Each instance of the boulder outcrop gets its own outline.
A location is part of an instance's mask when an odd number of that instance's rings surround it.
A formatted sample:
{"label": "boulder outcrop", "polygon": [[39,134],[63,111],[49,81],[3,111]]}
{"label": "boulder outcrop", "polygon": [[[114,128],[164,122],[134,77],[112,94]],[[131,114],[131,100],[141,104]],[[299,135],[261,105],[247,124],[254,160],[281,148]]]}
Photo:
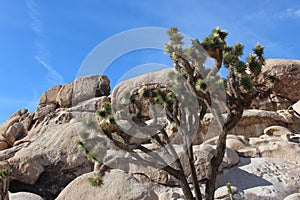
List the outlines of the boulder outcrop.
{"label": "boulder outcrop", "polygon": [[[163,171],[155,169],[150,166],[127,164],[123,171],[114,169],[107,172],[103,179],[103,185],[99,188],[93,187],[88,184],[87,179],[93,175],[93,165],[76,146],[76,141],[80,139],[79,132],[85,129],[83,121],[87,119],[94,119],[96,111],[106,102],[117,102],[123,97],[117,97],[118,92],[125,92],[129,89],[137,89],[139,85],[149,84],[156,88],[162,84],[166,87],[173,87],[167,76],[173,69],[166,69],[160,72],[152,73],[122,82],[118,85],[110,97],[110,80],[104,75],[94,75],[77,78],[74,82],[55,86],[51,88],[41,96],[37,109],[34,113],[29,113],[26,109],[20,110],[11,115],[7,121],[0,125],[0,167],[8,167],[12,169],[10,188],[10,195],[11,199],[20,199],[21,194],[27,195],[28,199],[42,199],[37,195],[19,192],[27,191],[40,195],[44,200],[56,199],[60,200],[93,199],[130,199],[135,200],[142,199],[146,200],[183,199],[183,195],[176,179]],[[300,61],[269,59],[259,78],[258,84],[262,86],[268,77],[276,78],[273,92],[266,99],[260,99],[252,105],[253,109],[245,110],[242,117],[237,126],[233,128],[227,138],[227,146],[225,156],[219,170],[220,174],[218,179],[216,199],[228,199],[225,184],[230,181],[236,199],[297,199],[300,176],[299,160],[300,150],[300,112],[299,103],[300,97],[298,93],[300,82]],[[202,128],[193,141],[196,170],[198,174],[202,194],[205,188],[203,182],[210,167],[210,161],[216,151],[216,143],[221,130],[209,112],[201,123]],[[146,122],[152,124],[149,105],[141,103],[141,112],[144,118],[151,118]],[[188,183],[192,182],[187,160],[184,155],[180,158],[187,173]],[[174,147],[179,149],[182,139],[175,142]],[[171,133],[173,128],[170,124],[168,133],[171,139]],[[108,155],[115,155],[114,151],[108,150]],[[163,120],[163,113],[159,113],[159,120]],[[222,116],[226,117],[225,108]]]}

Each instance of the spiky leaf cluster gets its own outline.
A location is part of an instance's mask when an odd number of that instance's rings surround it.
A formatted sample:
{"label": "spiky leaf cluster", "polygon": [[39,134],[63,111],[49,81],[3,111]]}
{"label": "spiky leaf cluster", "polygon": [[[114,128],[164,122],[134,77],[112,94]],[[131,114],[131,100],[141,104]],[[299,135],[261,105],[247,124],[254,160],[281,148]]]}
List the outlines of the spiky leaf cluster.
{"label": "spiky leaf cluster", "polygon": [[253,50],[254,53],[249,55],[247,58],[247,60],[249,67],[250,70],[253,75],[256,76],[261,72],[262,65],[266,64],[263,56],[264,52],[264,47],[259,44],[257,44]]}
{"label": "spiky leaf cluster", "polygon": [[179,32],[177,28],[178,27],[172,27],[170,28],[169,28],[167,33],[170,39],[170,43],[166,44],[165,45],[165,53],[173,54],[171,53],[175,52],[182,53],[183,49],[182,51],[183,41],[183,37]]}
{"label": "spiky leaf cluster", "polygon": [[241,73],[245,71],[246,70],[246,66],[244,62],[240,61],[239,58],[242,54],[243,55],[244,46],[239,42],[238,42],[232,47],[226,47],[224,51],[223,62],[225,66],[225,67],[229,67],[231,65],[236,67],[237,72]]}
{"label": "spiky leaf cluster", "polygon": [[[176,98],[175,94],[173,92],[169,92],[165,90],[161,90],[160,88],[153,89],[145,87],[139,90],[139,95],[142,99],[146,100],[147,99],[151,101],[152,103],[162,105],[166,103],[169,104],[173,103]],[[174,79],[177,76],[173,76]]]}
{"label": "spiky leaf cluster", "polygon": [[240,84],[241,92],[245,94],[250,93],[248,94],[253,94],[255,91],[252,81],[251,76],[246,74],[245,74],[241,76],[240,79]]}
{"label": "spiky leaf cluster", "polygon": [[12,172],[12,169],[8,168],[3,168],[5,169],[1,169],[0,172],[0,178],[5,178],[11,176]]}
{"label": "spiky leaf cluster", "polygon": [[216,49],[224,49],[226,46],[225,38],[226,38],[228,34],[224,29],[223,31],[220,27],[216,27],[209,36],[204,38],[202,42],[202,45],[204,49],[208,51]]}
{"label": "spiky leaf cluster", "polygon": [[88,178],[88,182],[92,185],[91,186],[95,187],[99,187],[103,185],[103,181],[101,177],[97,176],[93,177]]}
{"label": "spiky leaf cluster", "polygon": [[111,103],[109,102],[104,102],[104,103],[101,107],[101,108],[96,111],[96,116],[99,117],[104,118],[108,116],[109,115],[111,115]]}

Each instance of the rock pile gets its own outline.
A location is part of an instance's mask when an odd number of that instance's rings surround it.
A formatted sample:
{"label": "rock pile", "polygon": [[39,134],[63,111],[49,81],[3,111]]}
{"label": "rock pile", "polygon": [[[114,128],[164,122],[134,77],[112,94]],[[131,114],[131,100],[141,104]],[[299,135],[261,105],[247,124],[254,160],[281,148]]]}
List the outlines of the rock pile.
{"label": "rock pile", "polygon": [[[163,171],[148,167],[132,164],[128,165],[128,173],[117,169],[109,171],[104,177],[104,185],[100,188],[91,187],[86,180],[92,175],[93,168],[92,164],[76,146],[76,141],[80,139],[78,132],[84,129],[83,121],[90,118],[94,120],[96,111],[104,102],[113,101],[114,96],[109,96],[110,90],[109,79],[102,75],[92,75],[78,78],[72,83],[54,86],[42,95],[36,110],[33,114],[24,109],[18,111],[10,116],[8,120],[0,126],[0,167],[9,167],[13,170],[10,188],[10,199],[19,199],[21,192],[30,192],[35,194],[25,193],[29,198],[51,200],[56,198],[60,200],[102,199],[147,200],[183,199],[183,194],[175,179]],[[299,88],[300,84],[300,61],[269,59],[258,82],[261,86],[270,74],[278,79],[279,83],[274,85],[274,90],[266,97],[259,97],[253,104],[251,109],[244,112],[241,120],[228,136],[226,154],[219,170],[220,174],[217,182],[216,199],[230,199],[225,183],[230,182],[234,199],[281,199],[289,200],[299,198],[300,172],[300,104]],[[194,147],[195,164],[201,186],[201,191],[204,192],[204,183],[210,160],[214,154],[219,128],[211,115],[207,114],[202,124],[202,129],[196,136],[193,143]],[[156,83],[171,70],[165,70],[160,72],[150,74],[132,79],[117,86],[115,90],[125,87],[127,83],[132,86],[142,83],[146,76],[148,82]],[[148,115],[149,111],[146,104],[142,115]],[[180,140],[174,144],[175,149],[180,147]],[[182,163],[186,163],[185,157],[181,157]],[[188,171],[187,176],[191,184],[191,178]]]}

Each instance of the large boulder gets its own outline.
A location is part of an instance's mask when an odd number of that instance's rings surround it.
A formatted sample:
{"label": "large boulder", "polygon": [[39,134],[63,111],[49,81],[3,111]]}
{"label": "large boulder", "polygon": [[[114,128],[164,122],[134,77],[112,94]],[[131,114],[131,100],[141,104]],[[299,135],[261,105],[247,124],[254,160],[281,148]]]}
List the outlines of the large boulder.
{"label": "large boulder", "polygon": [[300,87],[300,60],[271,59],[266,59],[266,65],[262,69],[261,73],[258,77],[258,83],[257,81],[258,86],[263,88],[267,85],[269,80],[273,77],[274,81],[273,90],[271,94],[255,99],[252,105],[254,108],[258,109],[271,110],[286,109],[294,103],[300,100],[300,96],[299,92],[294,91],[299,91]]}
{"label": "large boulder", "polygon": [[91,99],[96,97],[107,96],[110,94],[110,81],[107,76],[103,75],[91,75],[89,76],[85,76],[77,78],[74,83],[73,90],[72,104],[75,105],[86,100]]}
{"label": "large boulder", "polygon": [[88,178],[93,177],[93,173],[88,173],[81,176],[77,178],[66,187],[59,195],[56,200],[79,200],[86,199],[109,200],[116,200],[114,199],[123,200],[158,200],[158,198],[154,191],[142,184],[138,182],[138,180],[122,171],[118,170],[112,170],[109,172],[107,172],[103,178],[103,185],[100,187],[92,187],[88,182]]}
{"label": "large boulder", "polygon": [[25,135],[26,131],[23,125],[24,124],[17,122],[19,123],[15,123],[9,127],[3,136],[6,138],[7,143],[11,146],[13,146],[16,140],[20,138],[21,136]]}
{"label": "large boulder", "polygon": [[[245,110],[240,120],[234,128],[230,130],[228,134],[237,135],[242,135],[246,138],[253,137],[257,137],[263,134],[265,129],[270,126],[274,125],[285,126],[294,125],[294,118],[288,119],[284,114],[277,112],[272,111],[258,110],[252,109],[250,110]],[[221,134],[221,130],[217,122],[213,117],[211,113],[209,113],[204,116],[204,120],[202,122],[202,128],[195,138],[196,142],[198,137],[202,137],[204,136],[206,140],[210,139]],[[226,119],[226,114],[223,114],[223,118]]]}
{"label": "large boulder", "polygon": [[72,103],[73,87],[73,82],[69,83],[68,83],[63,86],[62,87],[58,93],[56,98],[56,102],[60,105],[59,106],[64,108],[67,107],[71,107]]}
{"label": "large boulder", "polygon": [[56,98],[57,100],[57,96],[59,92],[62,87],[62,85],[57,85],[53,87],[48,90],[49,91],[44,92],[40,98],[38,105],[47,104],[55,104],[57,103]]}
{"label": "large boulder", "polygon": [[26,144],[26,148],[16,149],[19,145],[14,149],[14,153],[9,153],[9,149],[1,152],[1,154],[10,155],[11,157],[0,162],[0,165],[10,167],[13,171],[11,184],[10,185],[10,191],[14,192],[23,191],[30,191],[36,193],[49,200],[54,198],[58,195],[62,188],[78,176],[92,170],[91,164],[78,148],[76,146],[76,141],[80,139],[78,132],[84,128],[81,122],[74,123],[56,124],[54,123],[55,119],[52,119],[48,125],[41,128],[40,129],[36,128],[30,131],[27,136],[23,139],[24,143],[19,144]]}
{"label": "large boulder", "polygon": [[284,137],[268,136],[262,136],[258,138],[250,138],[249,140],[249,144],[257,150],[258,154],[261,157],[269,157],[281,159],[281,160],[296,163],[300,163],[300,157],[294,155],[300,155],[300,144],[296,142],[290,142],[283,138]]}

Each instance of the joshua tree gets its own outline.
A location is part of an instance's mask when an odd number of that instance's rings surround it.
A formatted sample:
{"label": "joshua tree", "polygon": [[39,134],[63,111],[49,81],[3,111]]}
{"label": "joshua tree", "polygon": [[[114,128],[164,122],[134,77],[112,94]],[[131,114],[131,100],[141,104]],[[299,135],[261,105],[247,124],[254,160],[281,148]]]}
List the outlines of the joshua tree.
{"label": "joshua tree", "polygon": [[[204,199],[210,200],[214,198],[215,185],[219,167],[223,159],[226,146],[226,137],[228,133],[238,122],[242,116],[243,110],[249,107],[253,99],[261,92],[256,89],[256,79],[264,63],[263,53],[264,47],[258,44],[253,48],[254,53],[249,55],[246,62],[240,60],[244,47],[241,43],[237,43],[232,46],[227,46],[226,41],[227,32],[218,27],[213,30],[211,34],[200,42],[198,39],[193,40],[190,47],[184,49],[183,37],[174,26],[167,31],[171,42],[165,44],[165,52],[169,54],[173,62],[175,71],[169,74],[169,78],[173,81],[171,88],[162,83],[154,85],[148,84],[141,85],[130,92],[123,91],[123,96],[118,98],[113,97],[114,101],[105,103],[97,112],[97,122],[87,121],[86,125],[87,129],[100,131],[103,135],[96,140],[92,137],[93,133],[86,130],[80,133],[83,141],[77,143],[84,150],[90,159],[95,162],[95,169],[98,173],[98,178],[90,179],[94,186],[101,185],[102,181],[99,177],[103,176],[106,170],[121,163],[125,158],[118,157],[119,161],[109,162],[106,150],[116,148],[127,153],[126,162],[148,165],[165,171],[177,179],[183,191],[185,198],[189,200],[194,199],[198,200],[202,199],[194,163],[192,140],[194,135],[202,128],[199,123],[207,112],[212,113],[220,128],[220,133],[215,154],[210,162],[211,167],[207,175]],[[178,152],[173,145],[170,137],[173,133],[181,137],[184,157],[188,158],[188,167],[190,172],[195,193],[194,198],[186,176],[186,172]],[[218,73],[222,66],[228,69],[227,79],[220,78]],[[226,117],[223,118],[218,102],[226,101]],[[205,63],[208,57],[214,59],[214,66],[210,69],[205,68]],[[143,105],[148,105],[151,118],[142,115]],[[160,123],[157,116],[166,115],[166,123]],[[145,123],[148,119],[152,119],[151,125]],[[155,144],[149,147],[149,143]],[[157,147],[161,151],[156,151]]]}
{"label": "joshua tree", "polygon": [[[208,175],[206,184],[205,199],[211,200],[214,197],[215,185],[219,167],[223,159],[226,146],[226,137],[228,133],[238,122],[242,116],[244,109],[249,107],[253,99],[258,95],[259,91],[255,89],[256,78],[261,71],[261,69],[264,64],[263,51],[265,48],[258,44],[253,50],[255,52],[247,57],[247,63],[239,60],[243,53],[244,46],[238,42],[231,47],[227,46],[225,39],[228,33],[218,27],[212,31],[210,36],[204,38],[201,44],[198,39],[192,40],[192,46],[186,49],[182,48],[182,37],[176,28],[170,28],[168,32],[171,42],[166,45],[166,52],[170,53],[176,70],[186,73],[188,83],[192,86],[197,97],[204,108],[200,112],[200,119],[201,121],[208,108],[216,119],[221,129],[221,133],[217,143],[216,153],[211,160],[211,169]],[[228,69],[228,73],[227,77],[224,81],[227,109],[227,117],[223,120],[219,106],[215,104],[219,97],[214,95],[215,91],[215,87],[207,88],[207,83],[216,78],[218,72],[223,65]],[[215,60],[215,64],[213,68],[205,73],[204,65],[205,60],[202,55],[202,47],[206,50],[209,56]],[[218,85],[218,82],[214,82],[211,86]]]}
{"label": "joshua tree", "polygon": [[0,200],[9,200],[9,196],[8,192],[10,180],[11,173],[12,173],[11,169],[7,168],[0,170],[0,186],[1,184],[0,189],[1,187],[0,196]]}

